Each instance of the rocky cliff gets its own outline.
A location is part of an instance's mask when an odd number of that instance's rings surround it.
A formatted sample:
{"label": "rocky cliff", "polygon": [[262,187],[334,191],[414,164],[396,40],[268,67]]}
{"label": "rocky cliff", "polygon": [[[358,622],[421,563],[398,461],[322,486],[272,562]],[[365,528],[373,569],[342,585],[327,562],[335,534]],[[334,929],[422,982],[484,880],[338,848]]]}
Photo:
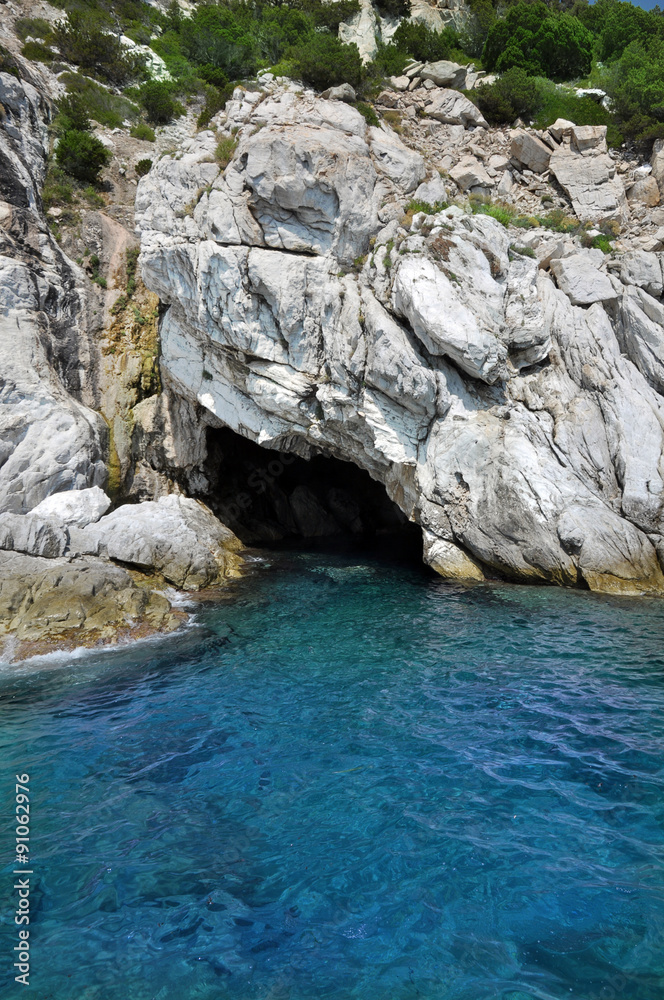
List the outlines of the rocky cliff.
{"label": "rocky cliff", "polygon": [[[212,513],[217,484],[208,472],[209,433],[225,428],[280,456],[329,456],[365,470],[422,532],[424,560],[447,579],[544,582],[623,594],[663,593],[664,304],[658,181],[664,180],[658,147],[651,168],[607,152],[604,130],[561,121],[544,133],[490,130],[468,98],[446,85],[448,68],[416,66],[377,100],[378,126],[343,101],[323,99],[268,74],[248,89],[239,88],[210,129],[184,136],[137,185],[135,213],[142,276],[160,322],[139,326],[115,307],[121,290],[96,291],[55,239],[39,198],[48,149],[49,101],[29,80],[1,73],[0,183],[2,390],[0,397],[0,627],[16,655],[176,627],[182,619],[167,587],[200,590],[239,572],[239,541]],[[543,202],[587,224],[566,235],[535,222]],[[133,237],[107,209],[94,224],[112,234],[110,257]],[[621,233],[608,254],[597,228]],[[295,494],[282,502],[296,516]]]}
{"label": "rocky cliff", "polygon": [[[138,186],[137,199],[144,280],[168,307],[161,326],[162,370],[168,382],[216,421],[268,448],[309,456],[321,452],[355,463],[381,482],[405,514],[423,528],[425,560],[446,577],[479,579],[496,573],[511,580],[547,582],[626,594],[662,591],[662,445],[662,255],[635,249],[612,257],[550,232],[513,229],[460,203],[407,216],[408,201],[442,202],[450,193],[428,156],[469,134],[500,156],[500,146],[477,119],[439,112],[451,91],[426,90],[432,123],[419,152],[405,145],[387,123],[372,128],[353,107],[268,85],[260,92],[237,91],[217,125],[238,141],[232,162],[221,170],[213,155],[221,133],[201,132],[173,157],[164,157]],[[505,185],[505,170],[514,160],[512,178],[539,154],[581,215],[619,219],[627,213],[627,201],[600,128],[580,129],[561,121],[543,139],[524,131],[513,136],[500,180],[486,171],[490,159],[479,146],[450,169],[458,187],[479,195]]]}

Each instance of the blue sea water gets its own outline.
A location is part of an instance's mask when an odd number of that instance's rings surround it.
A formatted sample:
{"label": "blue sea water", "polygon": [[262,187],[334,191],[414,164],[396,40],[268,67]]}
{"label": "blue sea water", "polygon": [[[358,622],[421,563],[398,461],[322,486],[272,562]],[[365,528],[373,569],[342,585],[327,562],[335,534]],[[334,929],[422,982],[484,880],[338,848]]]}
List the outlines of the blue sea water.
{"label": "blue sea water", "polygon": [[[664,988],[664,601],[620,599],[547,588],[501,586],[456,587],[411,569],[369,559],[306,553],[282,556],[238,584],[221,603],[199,608],[195,627],[169,638],[108,653],[8,668],[0,673],[2,848],[0,959],[7,974],[0,996],[61,1000],[415,1000],[663,1000]],[[32,801],[31,986],[13,984],[13,785],[15,772],[29,772]]]}

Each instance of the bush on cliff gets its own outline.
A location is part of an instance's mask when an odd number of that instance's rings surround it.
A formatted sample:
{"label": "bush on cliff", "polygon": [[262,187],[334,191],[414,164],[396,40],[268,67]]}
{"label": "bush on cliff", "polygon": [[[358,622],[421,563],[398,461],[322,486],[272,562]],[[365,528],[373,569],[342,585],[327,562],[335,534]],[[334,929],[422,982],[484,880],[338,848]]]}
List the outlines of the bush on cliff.
{"label": "bush on cliff", "polygon": [[151,81],[142,85],[139,91],[139,99],[146,112],[148,120],[151,124],[166,124],[179,115],[183,114],[184,110],[181,104],[172,97],[172,86],[165,82]]}
{"label": "bush on cliff", "polygon": [[115,34],[106,31],[98,19],[93,14],[79,10],[70,10],[64,20],[55,25],[53,33],[55,43],[64,59],[79,66],[88,73],[115,85],[122,86],[134,79],[144,77],[146,73],[144,60],[140,55],[128,53]]}
{"label": "bush on cliff", "polygon": [[328,33],[313,33],[305,43],[294,51],[293,56],[298,72],[305,83],[320,91],[345,82],[356,88],[363,79],[363,67],[358,48],[355,44],[346,45],[336,37]]}
{"label": "bush on cliff", "polygon": [[476,102],[489,124],[510,124],[518,117],[529,117],[540,107],[543,97],[541,82],[530,76],[522,67],[511,67],[493,84],[481,84],[476,91]]}
{"label": "bush on cliff", "polygon": [[56,151],[56,159],[59,166],[71,176],[84,183],[91,184],[96,182],[102,169],[109,161],[111,157],[111,153],[97,137],[86,131],[71,130],[66,132],[60,139]]}
{"label": "bush on cliff", "polygon": [[460,49],[460,38],[456,31],[450,28],[444,28],[439,32],[434,31],[424,24],[402,21],[392,39],[392,43],[397,50],[407,53],[415,59],[422,62],[431,62],[449,59],[451,55]]}

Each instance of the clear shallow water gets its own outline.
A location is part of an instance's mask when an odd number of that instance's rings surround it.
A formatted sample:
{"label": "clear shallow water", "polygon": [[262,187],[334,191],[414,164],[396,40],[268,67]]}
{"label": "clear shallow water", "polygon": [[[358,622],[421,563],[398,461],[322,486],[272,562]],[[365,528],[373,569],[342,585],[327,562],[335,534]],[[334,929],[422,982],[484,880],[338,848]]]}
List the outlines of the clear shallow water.
{"label": "clear shallow water", "polygon": [[[314,1000],[434,1000],[528,1000],[612,998],[662,1000],[664,987],[664,602],[612,599],[545,588],[481,587],[466,591],[401,568],[325,556],[297,555],[238,584],[234,600],[202,611],[197,629],[161,642],[27,671],[0,673],[2,815],[11,820],[14,772],[29,771],[33,797],[32,986],[0,986],[0,997],[35,996],[42,1000]],[[11,862],[0,881],[2,963],[15,943]],[[11,823],[3,821],[3,858],[11,854]]]}

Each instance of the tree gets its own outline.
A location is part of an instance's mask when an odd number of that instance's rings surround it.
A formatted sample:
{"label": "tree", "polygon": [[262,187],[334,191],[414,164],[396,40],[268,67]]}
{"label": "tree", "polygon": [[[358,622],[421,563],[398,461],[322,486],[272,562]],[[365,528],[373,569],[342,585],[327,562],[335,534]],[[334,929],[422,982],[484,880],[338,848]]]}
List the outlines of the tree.
{"label": "tree", "polygon": [[555,80],[566,80],[589,74],[592,63],[593,36],[580,20],[571,14],[552,11],[540,0],[533,3],[521,2],[508,10],[506,16],[500,20],[490,29],[483,51],[483,62],[488,69],[502,72],[512,67],[520,67],[532,76],[545,76]]}
{"label": "tree", "polygon": [[98,138],[89,132],[71,129],[60,138],[56,151],[56,160],[61,168],[76,179],[84,183],[91,184],[97,182],[101,169],[110,161],[111,153]]}

